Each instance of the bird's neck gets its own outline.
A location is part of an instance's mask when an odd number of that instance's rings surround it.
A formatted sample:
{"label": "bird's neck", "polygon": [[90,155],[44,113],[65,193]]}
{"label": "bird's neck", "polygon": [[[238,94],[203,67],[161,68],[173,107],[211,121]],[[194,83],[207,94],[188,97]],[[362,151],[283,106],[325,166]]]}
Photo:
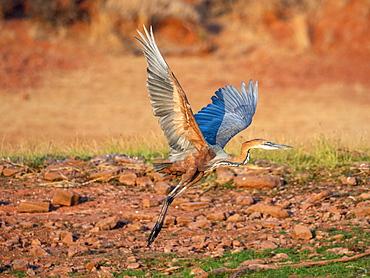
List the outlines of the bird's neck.
{"label": "bird's neck", "polygon": [[225,166],[238,167],[247,164],[250,158],[250,151],[248,148],[246,151],[242,151],[240,156],[235,158],[233,158],[230,160],[221,160],[214,163],[208,170],[211,170],[217,167],[221,166]]}
{"label": "bird's neck", "polygon": [[250,158],[250,148],[242,148],[239,156],[231,159],[231,162],[241,164],[239,165],[243,165],[247,164]]}

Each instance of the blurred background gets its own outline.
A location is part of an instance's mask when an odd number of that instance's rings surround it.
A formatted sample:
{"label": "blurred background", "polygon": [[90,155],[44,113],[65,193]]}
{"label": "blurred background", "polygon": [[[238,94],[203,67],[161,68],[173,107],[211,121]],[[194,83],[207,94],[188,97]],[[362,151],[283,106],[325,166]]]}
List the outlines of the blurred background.
{"label": "blurred background", "polygon": [[253,124],[240,135],[246,138],[264,137],[277,142],[310,140],[322,135],[349,140],[360,137],[368,138],[370,127],[370,0],[119,0],[0,0],[0,134],[2,143],[15,145],[25,140],[60,142],[90,139],[101,141],[110,138],[138,135],[151,138],[160,133],[156,118],[152,114],[146,90],[146,62],[134,37],[143,25],[152,25],[157,43],[166,60],[182,85],[195,112],[210,102],[210,98],[217,89],[225,84],[232,84],[239,88],[241,81],[259,80],[259,102]]}

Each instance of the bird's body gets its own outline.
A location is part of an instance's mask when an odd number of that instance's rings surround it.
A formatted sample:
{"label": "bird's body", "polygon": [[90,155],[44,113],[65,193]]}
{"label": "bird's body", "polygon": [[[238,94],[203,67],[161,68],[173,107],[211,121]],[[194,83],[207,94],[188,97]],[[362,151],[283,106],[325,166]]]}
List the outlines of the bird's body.
{"label": "bird's body", "polygon": [[145,35],[137,31],[142,39],[136,38],[143,47],[143,52],[147,60],[148,68],[147,88],[154,115],[159,117],[159,123],[170,147],[170,162],[153,164],[156,171],[164,174],[181,176],[181,182],[167,195],[158,219],[148,239],[148,247],[155,240],[161,229],[168,209],[173,200],[187,188],[198,182],[203,177],[205,173],[219,166],[232,166],[236,167],[244,165],[248,162],[251,148],[275,149],[285,149],[291,147],[274,143],[261,139],[254,139],[243,143],[240,156],[233,158],[224,151],[224,147],[230,139],[250,125],[257,106],[258,92],[258,83],[253,84],[251,79],[247,87],[243,81],[240,91],[231,85],[219,89],[212,98],[212,102],[194,115],[183,89],[161,54],[155,42],[152,29],[148,32],[144,26]]}

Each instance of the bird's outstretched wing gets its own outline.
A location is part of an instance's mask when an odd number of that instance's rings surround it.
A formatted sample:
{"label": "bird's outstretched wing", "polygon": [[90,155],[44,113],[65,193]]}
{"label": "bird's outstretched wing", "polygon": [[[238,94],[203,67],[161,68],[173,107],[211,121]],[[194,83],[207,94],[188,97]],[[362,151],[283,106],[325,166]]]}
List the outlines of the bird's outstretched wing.
{"label": "bird's outstretched wing", "polygon": [[231,138],[249,126],[252,122],[252,118],[255,113],[258,97],[258,81],[254,85],[251,79],[247,88],[244,82],[241,83],[241,93],[238,89],[231,85],[219,89],[212,98],[212,103],[202,109],[198,113],[194,115],[200,129],[206,141],[211,145],[217,145],[223,148]]}
{"label": "bird's outstretched wing", "polygon": [[150,35],[144,25],[145,35],[138,31],[141,38],[135,37],[143,47],[143,52],[147,60],[148,67],[147,68],[148,75],[147,82],[147,86],[149,93],[150,102],[155,116],[159,117],[158,121],[164,133],[171,150],[170,155],[171,161],[181,160],[187,153],[198,151],[207,146],[206,142],[194,118],[194,116],[184,91],[176,78],[161,54],[157,46],[153,35],[152,28],[150,28]]}

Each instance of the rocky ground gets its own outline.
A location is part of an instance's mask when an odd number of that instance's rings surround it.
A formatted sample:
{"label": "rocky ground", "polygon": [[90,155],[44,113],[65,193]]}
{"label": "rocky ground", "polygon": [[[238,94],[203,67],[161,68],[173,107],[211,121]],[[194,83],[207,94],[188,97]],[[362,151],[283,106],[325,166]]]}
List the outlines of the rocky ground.
{"label": "rocky ground", "polygon": [[[318,179],[312,179],[310,173],[298,173],[284,166],[261,161],[244,168],[233,169],[221,168],[208,176],[201,184],[189,189],[172,204],[164,228],[151,248],[146,247],[146,239],[158,215],[162,201],[176,181],[170,177],[164,178],[152,171],[151,165],[138,158],[130,158],[123,155],[111,155],[91,158],[88,162],[75,157],[61,160],[49,159],[34,165],[2,160],[0,166],[1,194],[0,205],[0,272],[3,277],[12,277],[20,271],[29,276],[51,276],[64,277],[72,275],[87,277],[113,277],[115,273],[132,269],[141,270],[150,278],[153,272],[169,276],[181,270],[175,263],[181,258],[195,258],[188,266],[197,277],[208,277],[197,259],[209,257],[220,257],[229,251],[233,253],[249,250],[258,251],[269,249],[300,247],[309,251],[309,257],[318,260],[322,259],[315,249],[324,246],[331,247],[327,251],[341,255],[345,258],[370,252],[369,238],[348,237],[348,232],[355,230],[361,233],[370,231],[370,211],[369,162],[358,162],[332,173],[322,168]],[[268,264],[288,261],[287,253],[272,254],[263,260],[244,261],[240,266],[262,267]],[[154,257],[172,253],[177,255],[163,264],[153,263]],[[347,247],[334,247],[340,243],[348,242]]]}

